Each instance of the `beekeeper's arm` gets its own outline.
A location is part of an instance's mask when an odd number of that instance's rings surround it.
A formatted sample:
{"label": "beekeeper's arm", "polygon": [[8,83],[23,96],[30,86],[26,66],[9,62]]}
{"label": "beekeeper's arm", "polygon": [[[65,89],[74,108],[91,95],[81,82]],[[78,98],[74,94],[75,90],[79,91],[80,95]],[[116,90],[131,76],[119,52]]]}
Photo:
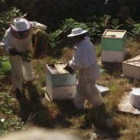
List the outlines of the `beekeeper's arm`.
{"label": "beekeeper's arm", "polygon": [[7,30],[6,30],[5,34],[0,44],[0,45],[3,49],[6,55],[8,55],[11,49],[13,49],[12,44],[10,41],[10,36],[9,31],[11,29],[9,29]]}
{"label": "beekeeper's arm", "polygon": [[43,31],[47,29],[47,26],[43,24],[36,22],[30,22],[32,26],[33,30],[33,34],[34,34],[38,31],[36,30],[43,30]]}
{"label": "beekeeper's arm", "polygon": [[82,62],[83,50],[79,47],[78,47],[71,61],[69,61],[69,65],[72,69],[77,70],[81,70],[82,66]]}

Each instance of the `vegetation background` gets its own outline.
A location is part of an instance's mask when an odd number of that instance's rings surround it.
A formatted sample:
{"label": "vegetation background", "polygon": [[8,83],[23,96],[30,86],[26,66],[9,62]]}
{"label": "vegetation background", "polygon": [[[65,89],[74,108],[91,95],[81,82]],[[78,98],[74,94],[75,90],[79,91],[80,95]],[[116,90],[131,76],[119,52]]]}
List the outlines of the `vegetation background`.
{"label": "vegetation background", "polygon": [[[44,127],[46,128],[63,130],[68,133],[73,133],[85,139],[116,139],[125,140],[140,139],[140,119],[139,115],[135,115],[119,113],[117,109],[117,106],[124,92],[130,91],[132,87],[139,87],[140,83],[139,80],[130,78],[122,77],[122,63],[111,64],[106,67],[104,65],[100,65],[100,67],[103,71],[97,83],[106,86],[111,90],[103,97],[105,105],[105,109],[95,110],[91,110],[80,112],[74,108],[72,101],[59,101],[49,102],[44,99],[44,92],[43,87],[45,87],[46,79],[45,67],[46,63],[53,63],[61,61],[66,62],[72,57],[73,51],[70,43],[66,36],[74,27],[81,27],[85,29],[88,29],[93,43],[95,44],[97,57],[99,63],[100,61],[101,52],[100,43],[101,36],[105,29],[120,29],[127,30],[127,54],[126,59],[139,55],[140,49],[140,43],[139,39],[140,29],[140,8],[139,10],[140,0],[63,0],[11,0],[0,0],[0,39],[2,39],[5,31],[9,26],[10,22],[14,17],[21,16],[26,18],[31,21],[36,21],[47,25],[48,27],[45,34],[48,36],[47,41],[47,50],[45,53],[46,57],[41,59],[34,58],[32,62],[34,68],[35,78],[35,86],[33,91],[35,96],[39,98],[36,104],[31,101],[28,95],[31,91],[25,84],[23,91],[26,93],[27,99],[20,102],[16,100],[11,85],[10,66],[7,58],[1,56],[0,63],[1,68],[0,77],[0,135],[16,130],[27,129],[31,127]],[[7,61],[6,65],[3,64]]]}

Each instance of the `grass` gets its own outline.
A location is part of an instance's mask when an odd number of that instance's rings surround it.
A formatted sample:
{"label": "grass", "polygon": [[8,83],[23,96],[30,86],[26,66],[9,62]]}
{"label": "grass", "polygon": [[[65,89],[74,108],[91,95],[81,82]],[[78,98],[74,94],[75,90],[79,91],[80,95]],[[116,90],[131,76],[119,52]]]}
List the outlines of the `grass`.
{"label": "grass", "polygon": [[[100,64],[100,68],[104,70],[99,77],[98,84],[108,87],[111,90],[103,96],[104,104],[103,108],[97,109],[91,109],[86,111],[82,111],[76,110],[73,104],[73,101],[54,101],[50,102],[44,99],[44,91],[43,89],[46,85],[46,64],[51,63],[63,62],[66,63],[72,58],[73,50],[65,46],[61,58],[57,59],[56,58],[48,57],[41,59],[34,59],[32,62],[35,77],[34,82],[34,87],[31,91],[27,86],[24,86],[24,90],[27,98],[20,101],[16,100],[15,96],[12,89],[11,82],[11,75],[1,75],[0,78],[0,99],[0,119],[5,121],[0,123],[0,134],[5,134],[6,132],[18,130],[23,129],[27,129],[31,127],[41,127],[53,129],[57,129],[62,130],[67,133],[73,133],[87,140],[93,137],[94,133],[99,140],[106,139],[111,139],[125,140],[140,139],[140,116],[136,115],[127,114],[121,113],[117,111],[117,106],[121,98],[124,93],[130,91],[132,87],[139,87],[140,81],[135,79],[123,77],[122,74],[122,63],[114,64]],[[127,41],[127,59],[135,56],[139,54],[140,43],[136,40],[130,37]],[[100,55],[101,53],[100,44],[96,44],[97,51],[98,63],[100,60]],[[32,93],[36,98],[36,104],[32,98]]]}

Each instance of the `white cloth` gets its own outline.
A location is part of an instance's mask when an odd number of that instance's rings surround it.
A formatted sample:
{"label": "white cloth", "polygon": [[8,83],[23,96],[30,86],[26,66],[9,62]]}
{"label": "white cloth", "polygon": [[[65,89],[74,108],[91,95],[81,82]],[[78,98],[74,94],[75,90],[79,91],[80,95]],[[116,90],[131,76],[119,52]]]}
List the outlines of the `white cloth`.
{"label": "white cloth", "polygon": [[27,38],[23,39],[18,39],[13,36],[9,27],[8,31],[7,29],[6,31],[3,40],[2,38],[2,43],[4,43],[5,44],[4,49],[7,54],[9,54],[8,49],[10,48],[14,48],[18,51],[22,51],[31,50],[32,48],[32,34],[34,34],[39,27],[40,29],[45,30],[47,27],[45,25],[35,22],[30,22],[31,26],[30,30],[29,31],[29,36]]}
{"label": "white cloth", "polygon": [[73,47],[76,48],[75,54],[74,55],[71,61],[69,63],[71,68],[72,67],[74,69],[78,70],[82,69],[87,68],[96,62],[96,57],[94,45],[92,44],[89,37],[86,37],[83,41],[79,42],[76,46]]}
{"label": "white cloth", "polygon": [[[5,49],[6,54],[9,54],[9,48],[14,48],[18,51],[21,51],[32,50],[32,35],[38,28],[42,28],[40,29],[45,30],[47,27],[45,25],[35,22],[30,22],[31,26],[31,28],[29,30],[29,34],[27,38],[23,39],[18,39],[13,36],[11,32],[10,28],[6,30],[5,35],[2,40],[3,46],[4,51]],[[24,79],[28,81],[34,80],[33,79],[33,75],[31,63],[27,63],[22,61],[21,56],[15,55],[17,56],[11,56],[10,54],[10,60],[12,72],[12,78],[13,86],[16,88],[21,88],[22,86],[22,74],[24,78]]]}
{"label": "white cloth", "polygon": [[86,37],[85,40],[84,40],[80,42],[76,45],[76,51],[72,59],[69,63],[72,68],[79,71],[79,75],[77,87],[77,93],[74,100],[75,107],[79,109],[84,109],[85,98],[86,99],[87,99],[90,104],[94,107],[98,107],[102,105],[103,101],[102,102],[102,97],[100,92],[95,85],[97,80],[98,80],[99,74],[99,67],[97,62],[96,57],[94,46],[90,41],[90,37]]}

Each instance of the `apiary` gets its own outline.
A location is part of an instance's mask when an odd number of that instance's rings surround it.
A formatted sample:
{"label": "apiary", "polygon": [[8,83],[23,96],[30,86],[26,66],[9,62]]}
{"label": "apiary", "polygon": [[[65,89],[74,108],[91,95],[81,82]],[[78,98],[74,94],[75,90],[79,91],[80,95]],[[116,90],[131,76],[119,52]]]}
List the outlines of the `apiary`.
{"label": "apiary", "polygon": [[123,62],[125,58],[126,54],[126,49],[122,50],[124,51],[114,51],[102,50],[101,55],[101,61],[104,62]]}
{"label": "apiary", "polygon": [[120,30],[106,29],[103,34],[101,38],[101,48],[105,50],[112,51],[123,51],[126,46],[126,40],[127,36],[126,34],[126,30]]}
{"label": "apiary", "polygon": [[76,74],[72,75],[65,70],[64,71],[64,66],[65,68],[66,64],[47,64],[46,67],[47,78],[46,79],[46,89],[49,96],[52,100],[55,99],[73,99],[75,97],[76,91]]}
{"label": "apiary", "polygon": [[132,58],[125,61],[123,61],[122,66],[123,75],[127,76],[128,77],[139,79],[140,79],[140,55],[137,56]]}

